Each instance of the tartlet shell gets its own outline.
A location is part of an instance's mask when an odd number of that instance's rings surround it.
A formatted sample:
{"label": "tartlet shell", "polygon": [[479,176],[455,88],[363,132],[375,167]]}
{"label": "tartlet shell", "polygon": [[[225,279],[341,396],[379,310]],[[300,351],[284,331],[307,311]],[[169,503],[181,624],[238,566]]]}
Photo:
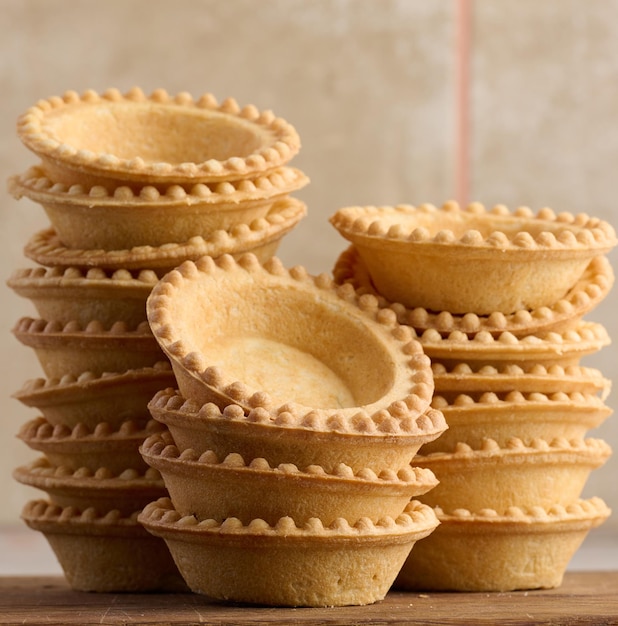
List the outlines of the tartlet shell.
{"label": "tartlet shell", "polygon": [[381,298],[384,306],[389,306],[397,312],[400,323],[412,326],[420,333],[431,328],[444,335],[456,331],[464,332],[470,336],[482,331],[498,335],[503,332],[508,332],[516,336],[522,336],[550,331],[563,331],[573,327],[580,320],[596,308],[604,299],[610,291],[615,281],[612,265],[605,256],[598,256],[592,259],[578,280],[564,296],[550,305],[531,310],[524,309],[508,314],[496,312],[486,315],[479,315],[475,313],[455,314],[448,311],[435,312],[423,306],[408,308],[401,304],[388,301],[377,292],[366,268],[356,249],[353,245],[342,252],[336,261],[333,271],[333,276],[338,284],[350,283],[359,293],[369,293]]}
{"label": "tartlet shell", "polygon": [[431,469],[440,482],[438,486],[419,498],[430,506],[439,506],[447,513],[463,508],[474,511],[490,508],[502,513],[512,506],[521,506],[525,507],[558,505],[567,506],[579,498],[591,472],[604,464],[611,454],[611,447],[602,439],[585,439],[569,441],[563,438],[548,441],[537,439],[526,444],[521,439],[513,438],[502,447],[489,437],[477,449],[465,444],[459,444],[453,452],[437,452],[425,455],[418,454],[413,461],[413,465]]}
{"label": "tartlet shell", "polygon": [[12,395],[25,406],[36,408],[47,421],[54,425],[63,425],[71,429],[81,423],[90,428],[95,428],[100,421],[104,421],[114,427],[128,420],[143,424],[150,419],[150,413],[147,407],[148,403],[157,392],[175,384],[175,378],[168,361],[160,361],[150,367],[98,374],[88,371],[75,375],[64,375],[58,378],[36,378],[26,381],[20,390]]}
{"label": "tartlet shell", "polygon": [[[201,403],[213,402],[219,405],[238,404],[247,411],[260,406],[273,413],[291,412],[301,419],[311,414],[340,415],[343,421],[360,415],[398,421],[414,419],[427,411],[434,387],[429,361],[407,327],[398,324],[393,313],[379,308],[373,297],[358,298],[351,289],[336,287],[328,275],[310,276],[302,266],[287,270],[275,256],[263,264],[251,253],[237,259],[227,255],[218,258],[204,257],[196,263],[186,262],[164,277],[154,288],[147,302],[148,319],[154,335],[171,362],[182,394]],[[289,389],[262,388],[278,381],[272,373],[273,362],[249,363],[242,343],[243,361],[235,361],[231,372],[228,364],[218,367],[219,349],[214,341],[229,341],[226,336],[242,341],[257,338],[311,357],[315,363],[335,376],[353,398],[348,406],[337,406],[340,397],[324,399],[322,406],[314,396],[328,388],[323,377],[304,368],[303,385],[296,387],[293,379]],[[293,370],[295,364],[290,360],[286,370],[285,362],[275,362],[281,375]],[[310,373],[316,378],[310,391],[305,388]],[[298,393],[309,396],[310,405],[298,400]],[[331,395],[343,393],[341,384]],[[270,350],[272,360],[279,353]],[[247,374],[249,364],[256,370]],[[260,387],[250,380],[259,379]]]}
{"label": "tartlet shell", "polygon": [[528,510],[516,507],[501,515],[491,509],[474,513],[463,509],[448,515],[437,508],[437,514],[440,524],[432,535],[417,545],[404,564],[393,587],[400,590],[494,592],[559,587],[569,562],[591,529],[599,526],[610,516],[610,510],[599,497],[572,503],[568,506],[534,507]]}
{"label": "tartlet shell", "polygon": [[249,224],[256,220],[266,217],[274,203],[306,185],[309,179],[299,170],[291,168],[281,168],[254,180],[231,181],[208,185],[203,183],[186,188],[175,184],[160,190],[150,184],[135,190],[125,185],[94,186],[64,185],[49,179],[40,167],[34,167],[23,174],[9,178],[9,190],[16,199],[26,197],[42,206],[61,242],[68,248],[85,249],[123,250],[146,245],[156,247],[171,243],[183,243],[196,236],[206,239],[214,232],[220,230],[228,231],[240,224]]}
{"label": "tartlet shell", "polygon": [[148,533],[137,520],[137,514],[123,517],[118,510],[98,511],[92,508],[81,511],[72,507],[63,508],[42,500],[31,500],[22,509],[22,518],[28,527],[43,534],[54,552],[70,587],[74,590],[99,593],[126,592],[140,593],[157,591],[166,592],[184,592],[188,590],[164,542]]}
{"label": "tartlet shell", "polygon": [[319,419],[313,414],[301,420],[287,411],[274,415],[259,408],[251,411],[246,415],[239,405],[229,405],[222,410],[212,403],[202,404],[186,399],[171,388],[157,393],[148,406],[153,418],[167,425],[179,450],[190,448],[201,454],[210,449],[222,458],[231,453],[237,453],[246,458],[264,457],[271,466],[293,463],[300,467],[319,464],[328,472],[333,472],[340,463],[344,463],[357,472],[367,468],[379,473],[386,469],[397,471],[407,467],[422,445],[440,436],[448,428],[441,412],[432,409],[414,420],[407,420],[400,425],[386,419],[383,430],[372,420]]}
{"label": "tartlet shell", "polygon": [[340,209],[330,219],[332,225],[357,248],[379,293],[392,302],[398,302],[409,308],[422,307],[435,311],[447,311],[458,314],[473,313],[486,316],[496,312],[507,314],[524,309],[530,310],[552,305],[563,297],[581,276],[591,259],[609,252],[618,242],[613,228],[606,222],[586,215],[556,214],[548,207],[535,214],[526,207],[510,210],[501,204],[488,209],[477,202],[461,208],[455,201],[438,208],[430,204],[414,207],[409,205],[349,207]]}
{"label": "tartlet shell", "polygon": [[228,231],[218,230],[206,237],[196,236],[183,243],[167,243],[160,246],[145,245],[122,250],[88,249],[75,249],[66,247],[60,240],[53,228],[44,229],[34,234],[23,248],[25,256],[45,267],[70,267],[87,268],[96,267],[108,270],[124,269],[129,270],[150,269],[162,275],[172,270],[185,260],[196,260],[207,255],[217,257],[227,254],[238,257],[250,251],[262,260],[267,260],[275,254],[283,237],[294,228],[306,214],[306,205],[298,199],[288,197],[275,202],[265,217],[255,220],[248,224],[238,224]]}
{"label": "tartlet shell", "polygon": [[376,524],[361,519],[353,528],[342,519],[327,528],[315,518],[299,529],[290,518],[281,518],[274,527],[261,520],[254,520],[246,526],[232,517],[221,523],[210,520],[199,522],[192,516],[181,517],[173,508],[169,499],[164,498],[147,506],[137,518],[149,531],[165,540],[185,580],[192,591],[220,600],[274,606],[295,606],[316,607],[371,604],[384,598],[402,565],[416,542],[428,536],[436,527],[437,519],[432,509],[413,501],[397,519],[387,518]]}
{"label": "tartlet shell", "polygon": [[315,516],[327,526],[340,517],[352,525],[365,516],[375,522],[384,517],[396,517],[402,513],[411,498],[425,493],[438,484],[430,470],[410,467],[399,472],[385,471],[379,474],[367,469],[355,473],[348,465],[340,464],[333,473],[317,465],[301,468],[291,463],[273,467],[263,458],[245,460],[235,452],[221,459],[211,450],[200,455],[190,448],[180,452],[168,431],[149,436],[139,450],[147,463],[161,474],[175,509],[181,515],[194,515],[198,520],[213,519],[221,522],[228,517],[234,517],[247,524],[256,517],[274,525],[281,517],[290,516],[298,526]]}
{"label": "tartlet shell", "polygon": [[[80,95],[73,91],[37,102],[18,118],[17,133],[24,145],[40,157],[45,171],[56,180],[68,184],[82,183],[97,184],[112,180],[157,183],[189,183],[248,178],[267,172],[288,162],[300,150],[300,140],[293,126],[269,111],[259,111],[253,104],[241,108],[232,97],[219,104],[213,94],[204,94],[196,99],[184,91],[172,97],[160,88],[147,97],[139,88],[135,87],[123,95],[116,89],[109,89],[101,94],[89,90]],[[83,134],[80,127],[86,123],[91,131]]]}
{"label": "tartlet shell", "polygon": [[60,378],[65,375],[77,376],[86,371],[100,375],[106,372],[122,372],[127,370],[153,366],[166,358],[151,332],[147,322],[143,322],[133,329],[123,322],[117,322],[107,327],[95,320],[83,326],[76,322],[62,323],[27,317],[22,317],[14,327],[12,332],[20,343],[34,350],[46,377],[51,378]]}

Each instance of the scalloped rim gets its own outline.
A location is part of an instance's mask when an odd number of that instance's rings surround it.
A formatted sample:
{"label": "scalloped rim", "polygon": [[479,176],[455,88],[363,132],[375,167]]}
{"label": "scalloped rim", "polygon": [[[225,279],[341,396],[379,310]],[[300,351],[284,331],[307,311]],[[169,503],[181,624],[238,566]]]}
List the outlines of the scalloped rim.
{"label": "scalloped rim", "polygon": [[[557,364],[549,366],[533,362],[528,365],[504,364],[500,367],[463,362],[448,367],[441,363],[431,363],[435,386],[434,398],[450,391],[464,394],[469,391],[474,392],[491,391],[499,393],[506,393],[514,388],[524,393],[544,392],[540,389],[549,390],[549,395],[554,394],[556,389],[568,387],[574,389],[567,393],[580,393],[597,396],[603,402],[607,399],[612,387],[612,381],[604,376],[599,369],[575,365],[562,366]],[[581,391],[586,388],[593,391]]]}
{"label": "scalloped rim", "polygon": [[72,427],[61,424],[53,425],[42,416],[28,421],[19,429],[17,437],[31,447],[36,446],[46,447],[58,445],[76,447],[78,448],[83,445],[112,442],[119,445],[129,443],[137,449],[145,439],[165,428],[153,418],[143,423],[133,420],[126,420],[115,427],[104,421],[97,423],[93,428],[84,423],[80,423]]}
{"label": "scalloped rim", "polygon": [[126,291],[131,290],[148,295],[160,277],[153,269],[125,269],[107,270],[100,268],[59,267],[35,267],[15,270],[7,281],[7,285],[19,294],[21,291],[35,289],[39,290],[54,289],[75,289],[84,290],[95,289],[118,290]]}
{"label": "scalloped rim", "polygon": [[421,440],[432,441],[446,430],[447,424],[441,411],[430,409],[415,420],[406,420],[400,423],[390,419],[380,423],[365,415],[354,416],[350,419],[343,419],[336,414],[329,417],[313,411],[302,417],[284,409],[276,414],[257,407],[246,413],[242,407],[233,403],[227,406],[222,410],[212,402],[200,405],[192,400],[183,398],[179,392],[172,388],[158,391],[147,406],[156,420],[159,413],[171,414],[183,420],[187,418],[193,421],[222,420],[233,422],[244,423],[260,428],[284,429],[290,433],[297,431],[304,437],[307,431],[326,434],[333,443],[338,436],[343,436],[348,443],[351,435],[379,441],[386,441],[392,443],[392,435],[396,434],[398,438],[411,438],[416,441]]}
{"label": "scalloped rim", "polygon": [[460,393],[453,400],[449,401],[437,392],[433,395],[432,406],[446,414],[456,412],[480,411],[510,409],[515,409],[522,412],[531,410],[535,411],[552,412],[556,411],[567,412],[597,412],[611,414],[612,410],[609,406],[605,405],[602,399],[595,394],[576,392],[569,393],[560,391],[547,394],[536,392],[523,393],[519,391],[501,392],[478,392],[478,397],[474,397],[468,393]]}
{"label": "scalloped rim", "polygon": [[180,465],[197,470],[202,467],[214,468],[238,474],[239,478],[249,474],[265,476],[274,475],[287,475],[327,484],[331,482],[345,482],[351,484],[378,486],[397,486],[401,488],[412,487],[430,489],[438,484],[432,470],[410,466],[401,469],[397,472],[386,469],[377,474],[372,470],[367,468],[354,472],[351,467],[341,462],[332,473],[326,471],[322,466],[313,465],[300,469],[291,462],[272,467],[264,458],[253,459],[248,462],[239,454],[231,453],[221,460],[213,451],[207,451],[200,455],[192,449],[178,450],[168,432],[152,434],[146,438],[139,451],[152,468],[161,463],[168,463],[172,466]]}
{"label": "scalloped rim", "polygon": [[60,378],[34,378],[26,381],[18,392],[13,393],[13,397],[23,402],[39,397],[50,395],[56,396],[60,393],[72,393],[76,392],[83,393],[89,391],[96,393],[107,387],[115,387],[122,384],[128,384],[133,387],[143,381],[162,379],[162,385],[166,381],[171,382],[175,380],[169,361],[160,361],[149,367],[129,369],[122,372],[105,372],[100,375],[91,371],[87,371],[77,376],[68,373]]}
{"label": "scalloped rim", "polygon": [[135,469],[127,469],[119,473],[115,473],[104,467],[100,468],[94,472],[84,467],[74,470],[65,466],[53,466],[46,457],[42,456],[27,464],[17,467],[14,471],[13,476],[18,482],[45,490],[57,487],[86,487],[94,493],[96,489],[113,490],[127,494],[131,491],[139,492],[150,489],[164,489],[164,484],[159,472],[149,467],[143,474]]}
{"label": "scalloped rim", "polygon": [[556,327],[574,322],[597,306],[609,293],[615,281],[612,265],[606,257],[600,256],[593,258],[582,276],[563,298],[548,307],[542,307],[532,310],[522,310],[509,314],[498,312],[487,315],[479,315],[474,313],[456,314],[445,311],[435,313],[421,307],[410,309],[399,303],[391,303],[381,296],[374,287],[368,272],[355,246],[351,245],[339,255],[332,272],[338,285],[349,283],[361,294],[369,293],[377,297],[382,306],[391,308],[397,312],[400,323],[410,325],[420,332],[431,328],[442,333],[460,331],[470,335],[482,331],[488,331],[495,334],[507,331],[518,335],[550,330]]}
{"label": "scalloped rim", "polygon": [[535,460],[544,461],[551,459],[558,461],[564,456],[568,457],[573,463],[592,464],[596,466],[602,465],[612,453],[610,445],[603,440],[594,438],[569,440],[558,437],[550,441],[539,438],[534,439],[527,443],[518,438],[512,437],[502,446],[492,438],[485,438],[479,447],[475,448],[463,442],[457,443],[453,452],[433,452],[426,455],[418,453],[413,461],[414,465],[441,463],[450,466],[456,461],[473,461],[487,460],[493,462],[499,458],[501,464],[512,462],[519,465],[523,457],[526,463],[531,463]]}
{"label": "scalloped rim", "polygon": [[99,339],[119,338],[123,340],[138,339],[154,339],[147,321],[141,322],[132,330],[123,320],[115,322],[107,327],[98,320],[93,320],[84,326],[77,321],[71,321],[65,324],[54,320],[47,320],[40,318],[34,318],[26,316],[19,319],[13,329],[13,333],[21,340],[29,336],[32,340],[38,337],[62,338],[73,337]]}
{"label": "scalloped rim", "polygon": [[227,539],[259,537],[284,540],[288,544],[293,544],[295,539],[309,539],[334,541],[350,539],[355,542],[359,539],[382,538],[427,532],[432,530],[439,524],[433,508],[414,500],[409,503],[403,513],[395,519],[387,517],[375,522],[363,517],[353,527],[343,518],[338,519],[326,528],[318,518],[311,518],[299,528],[291,517],[283,517],[273,526],[260,519],[255,519],[245,526],[236,518],[228,518],[222,522],[211,519],[199,521],[193,516],[182,516],[176,512],[169,498],[161,498],[146,506],[137,519],[148,528],[172,530],[177,533],[215,537],[222,541]]}
{"label": "scalloped rim", "polygon": [[62,244],[54,229],[50,228],[35,233],[26,244],[24,252],[27,257],[47,267],[54,266],[98,267],[110,269],[140,269],[146,267],[155,271],[163,267],[167,271],[190,257],[196,259],[207,255],[240,254],[248,250],[278,241],[288,232],[306,215],[307,209],[305,203],[289,196],[276,202],[265,217],[254,220],[249,224],[242,223],[232,227],[229,231],[221,230],[214,231],[207,239],[197,236],[184,243],[169,243],[158,247],[150,246],[138,246],[128,250],[76,249],[68,248]]}
{"label": "scalloped rim", "polygon": [[39,166],[33,166],[20,175],[11,176],[8,181],[8,192],[17,200],[26,197],[40,205],[53,204],[90,208],[94,206],[112,208],[116,206],[138,208],[167,207],[171,210],[189,206],[203,205],[210,210],[214,204],[218,209],[229,204],[236,207],[242,204],[276,198],[296,191],[309,184],[309,178],[298,168],[282,167],[255,178],[207,183],[197,183],[186,188],[173,182],[161,189],[153,185],[144,185],[136,189],[117,182],[107,187],[103,185],[86,185],[76,184],[70,185],[56,182]]}
{"label": "scalloped rim", "polygon": [[[411,330],[398,324],[393,313],[378,307],[375,298],[365,297],[358,298],[351,289],[336,287],[328,275],[310,276],[303,267],[286,269],[278,258],[274,256],[263,264],[250,252],[236,260],[227,254],[215,259],[206,256],[196,263],[186,262],[164,277],[153,289],[147,303],[148,318],[153,332],[164,352],[190,375],[229,399],[229,404],[238,404],[248,411],[260,407],[273,414],[291,413],[297,421],[305,420],[310,415],[317,417],[340,415],[342,421],[350,421],[359,414],[369,414],[364,407],[333,410],[316,409],[290,402],[274,407],[271,398],[262,391],[250,389],[240,381],[225,377],[225,373],[208,368],[197,354],[187,347],[182,337],[176,336],[174,329],[174,320],[168,309],[169,303],[180,284],[200,274],[236,273],[252,275],[252,280],[290,282],[307,290],[314,290],[322,300],[327,298],[347,314],[355,318],[385,338],[394,362],[402,364],[411,381],[401,397],[392,399],[389,405],[376,409],[370,419],[379,420],[381,426],[387,422],[401,423],[414,421],[428,410],[434,388],[429,359],[424,355],[420,344],[412,338]],[[394,386],[403,384],[403,373]],[[378,399],[373,405],[380,404]]]}
{"label": "scalloped rim", "polygon": [[[147,97],[140,88],[135,87],[123,95],[116,89],[109,89],[100,94],[90,89],[81,95],[73,91],[68,91],[61,96],[41,100],[22,114],[17,120],[17,132],[24,145],[40,156],[58,162],[78,171],[85,171],[112,178],[134,180],[147,179],[153,181],[209,181],[245,178],[279,167],[297,154],[300,149],[300,139],[293,126],[270,111],[259,111],[253,104],[241,108],[232,97],[219,104],[213,95],[207,93],[196,99],[184,91],[172,97],[164,89],[157,89]],[[182,115],[182,109],[190,108],[192,115],[196,112],[207,117],[222,117],[234,120],[246,128],[254,126],[256,132],[268,139],[259,149],[244,157],[234,156],[223,160],[211,159],[203,162],[174,164],[162,162],[148,162],[140,158],[126,159],[105,153],[96,153],[78,149],[49,134],[44,127],[47,114],[60,115],[66,107],[68,116],[75,107],[99,107],[119,105],[174,108]]]}
{"label": "scalloped rim", "polygon": [[543,355],[566,359],[572,355],[581,355],[597,351],[612,342],[604,326],[598,323],[582,320],[573,328],[561,332],[553,331],[516,337],[513,333],[505,331],[494,337],[489,331],[482,331],[470,337],[461,331],[454,331],[444,337],[434,328],[415,335],[430,358],[436,357],[434,350],[444,350],[450,359],[460,358],[465,361],[472,358],[495,357],[501,352],[519,356],[523,353],[531,360]]}
{"label": "scalloped rim", "polygon": [[445,525],[465,523],[477,526],[484,523],[488,524],[492,528],[502,525],[509,526],[516,523],[528,527],[534,524],[552,530],[552,525],[558,522],[579,522],[583,520],[588,520],[601,522],[609,517],[611,511],[600,497],[593,497],[589,499],[581,499],[566,506],[555,504],[549,507],[536,506],[527,508],[513,506],[500,513],[492,509],[484,509],[474,512],[464,509],[457,509],[448,513],[444,512],[439,506],[434,509],[440,522]]}
{"label": "scalloped rim", "polygon": [[[608,251],[618,243],[615,231],[609,223],[582,213],[575,215],[566,212],[558,214],[546,206],[535,215],[529,207],[519,207],[511,211],[503,205],[496,205],[489,209],[477,201],[461,208],[457,202],[451,201],[438,208],[430,204],[424,204],[417,207],[403,204],[395,206],[356,206],[339,209],[330,219],[331,224],[347,239],[362,238],[366,240],[386,240],[429,247],[459,248],[463,250],[486,250],[494,254],[498,248],[503,256],[509,252],[523,252],[528,255],[535,251],[541,251],[545,254],[549,251],[561,251],[596,250],[598,254]],[[485,238],[479,231],[471,228],[458,237],[446,227],[433,236],[428,229],[389,222],[388,218],[398,213],[408,216],[421,215],[425,217],[459,220],[480,219],[498,223],[507,219],[521,224],[521,230],[510,238],[503,232],[497,229]],[[549,231],[542,231],[534,237],[528,232],[528,228],[538,230],[538,225],[543,223],[561,228],[558,237]]]}

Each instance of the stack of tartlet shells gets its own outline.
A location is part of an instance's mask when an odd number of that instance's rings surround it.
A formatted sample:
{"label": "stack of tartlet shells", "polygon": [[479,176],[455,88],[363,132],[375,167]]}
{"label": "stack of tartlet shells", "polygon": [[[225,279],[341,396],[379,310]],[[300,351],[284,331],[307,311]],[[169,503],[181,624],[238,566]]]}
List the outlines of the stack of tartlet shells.
{"label": "stack of tartlet shells", "polygon": [[346,207],[331,216],[331,223],[351,245],[338,257],[333,273],[338,283],[381,298],[381,306],[397,315],[398,322],[409,326],[431,360],[435,386],[432,406],[443,412],[449,427],[445,434],[421,448],[412,465],[432,470],[440,485],[419,499],[435,509],[441,525],[410,554],[395,583],[401,589],[484,591],[559,587],[569,561],[590,529],[600,525],[611,513],[600,498],[580,499],[590,472],[603,465],[612,451],[605,441],[587,436],[612,413],[605,402],[611,383],[600,371],[584,366],[580,360],[610,344],[604,327],[584,318],[610,291],[615,277],[606,255],[617,244],[613,228],[598,218],[543,209],[535,214],[525,206],[512,211],[501,205],[489,209],[478,203],[463,207],[451,201],[443,206]]}
{"label": "stack of tartlet shells", "polygon": [[146,315],[146,299],[161,276],[183,261],[209,255],[255,253],[265,260],[274,254],[281,238],[305,215],[305,204],[289,195],[309,182],[304,174],[286,164],[300,149],[299,137],[290,123],[252,106],[241,108],[232,98],[220,103],[209,93],[196,100],[184,92],[173,97],[161,89],[148,96],[137,88],[123,95],[116,90],[66,94],[40,101],[18,119],[18,136],[40,159],[39,163],[9,180],[9,191],[17,198],[26,198],[44,208],[51,226],[33,235],[24,251],[35,266],[16,270],[7,282],[15,292],[33,303],[37,317],[19,319],[13,330],[17,339],[36,353],[45,377],[27,381],[15,398],[41,414],[20,429],[19,438],[43,456],[14,472],[16,480],[47,492],[48,500],[34,500],[25,506],[22,517],[29,526],[46,534],[72,588],[94,591],[138,591],[187,589],[164,542],[145,530],[136,518],[145,505],[168,494],[160,473],[145,462],[138,449],[147,437],[165,430],[146,407],[156,392],[176,384],[171,365],[151,332]]}
{"label": "stack of tartlet shells", "polygon": [[179,389],[162,389],[150,402],[151,415],[168,430],[148,437],[141,449],[144,459],[162,475],[170,496],[151,502],[139,517],[146,528],[166,541],[190,590],[221,600],[267,605],[306,606],[363,605],[383,599],[416,542],[430,534],[439,523],[432,507],[417,500],[438,484],[432,471],[410,465],[420,447],[435,440],[447,429],[443,414],[430,406],[434,388],[430,362],[410,329],[399,324],[394,313],[380,308],[374,296],[358,296],[350,286],[337,286],[329,275],[310,276],[302,266],[286,269],[276,256],[264,262],[249,252],[235,260],[231,255],[185,262],[160,280],[147,301],[148,318],[154,335],[172,364]]}

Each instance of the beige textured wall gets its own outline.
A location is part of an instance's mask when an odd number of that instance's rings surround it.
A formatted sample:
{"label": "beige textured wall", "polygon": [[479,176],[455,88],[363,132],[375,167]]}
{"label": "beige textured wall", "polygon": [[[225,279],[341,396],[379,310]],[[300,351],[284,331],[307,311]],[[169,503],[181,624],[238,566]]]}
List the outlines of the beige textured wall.
{"label": "beige textured wall", "polygon": [[[613,181],[618,147],[618,126],[614,122],[618,83],[618,0],[595,0],[594,4],[560,0],[475,0],[379,0],[131,0],[0,0],[0,90],[0,179],[22,171],[36,160],[15,137],[14,119],[36,100],[69,90],[142,87],[147,92],[161,86],[172,92],[211,93],[273,110],[296,126],[304,143],[294,163],[311,177],[311,184],[298,195],[308,203],[309,215],[283,243],[279,254],[287,264],[303,264],[312,272],[329,271],[345,243],[326,220],[339,207],[347,204],[440,202],[464,194],[471,200],[589,212],[618,224]],[[0,522],[16,522],[25,499],[40,495],[13,482],[11,469],[35,456],[14,436],[21,424],[35,416],[10,397],[27,379],[41,375],[32,353],[13,338],[9,331],[19,316],[32,314],[31,306],[2,285],[0,407],[0,488],[3,494]],[[21,252],[26,239],[47,223],[41,208],[24,200],[16,202],[5,193],[0,214],[0,258],[4,281],[14,269],[28,265]],[[461,133],[458,53],[462,53],[457,35],[467,15],[471,29],[470,81],[467,85],[469,123]],[[618,508],[618,497],[613,476],[618,470],[617,458],[591,476],[588,491]],[[594,314],[618,338],[615,313],[618,295],[615,291]],[[616,371],[618,350],[614,345],[593,360],[610,378]],[[597,434],[618,446],[618,418],[611,418]],[[469,138],[468,159],[460,161],[460,137]]]}

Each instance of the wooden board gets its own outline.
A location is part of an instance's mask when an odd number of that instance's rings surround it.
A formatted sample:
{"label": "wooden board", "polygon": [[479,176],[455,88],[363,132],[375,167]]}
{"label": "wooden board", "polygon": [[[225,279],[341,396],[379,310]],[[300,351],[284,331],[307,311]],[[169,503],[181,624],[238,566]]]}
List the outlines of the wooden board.
{"label": "wooden board", "polygon": [[601,625],[618,624],[618,572],[568,572],[559,589],[502,593],[412,593],[390,592],[384,601],[365,607],[342,607],[325,609],[293,608],[267,608],[219,604],[197,594],[100,594],[71,591],[62,577],[0,577],[0,624],[55,624],[87,626],[91,624],[180,625],[196,624],[241,625],[269,624],[282,625],[321,625],[348,624],[369,625],[420,624],[431,625],[470,624],[479,625],[488,624],[512,626],[538,624],[569,625],[580,624]]}

